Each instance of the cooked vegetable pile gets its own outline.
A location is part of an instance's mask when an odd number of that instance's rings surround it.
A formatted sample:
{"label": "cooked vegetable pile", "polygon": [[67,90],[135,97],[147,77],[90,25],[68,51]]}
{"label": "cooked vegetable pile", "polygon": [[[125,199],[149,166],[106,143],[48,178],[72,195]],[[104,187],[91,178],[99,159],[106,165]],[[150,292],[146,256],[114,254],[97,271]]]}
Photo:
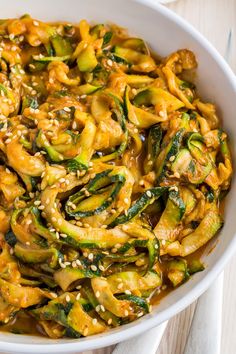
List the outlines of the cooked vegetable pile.
{"label": "cooked vegetable pile", "polygon": [[143,39],[129,37],[124,30],[114,25],[89,25],[84,19],[78,25],[42,23],[26,15],[18,19],[1,20],[0,26],[0,233],[0,319],[3,329],[11,330],[22,314],[33,319],[42,333],[52,338],[89,336],[132,321],[150,312],[152,301],[164,292],[185,282],[193,273],[205,269],[196,252],[212,238],[222,226],[220,204],[230,185],[232,166],[226,133],[222,131],[214,106],[199,99],[190,78],[197,66],[194,54],[186,49],[180,50],[163,59],[153,57]]}

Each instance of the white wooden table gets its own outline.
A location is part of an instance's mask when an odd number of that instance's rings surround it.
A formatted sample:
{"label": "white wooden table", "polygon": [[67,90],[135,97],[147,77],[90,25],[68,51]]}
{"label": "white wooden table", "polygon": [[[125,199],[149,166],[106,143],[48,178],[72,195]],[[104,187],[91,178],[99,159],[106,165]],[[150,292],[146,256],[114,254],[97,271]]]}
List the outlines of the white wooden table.
{"label": "white wooden table", "polygon": [[[230,28],[233,36],[231,53],[229,63],[236,73],[236,0],[177,0],[176,2],[166,5],[171,9],[186,19],[191,23],[210,40],[222,55],[225,55],[226,43]],[[236,255],[228,265],[225,270],[224,279],[223,323],[222,326],[222,343],[221,354],[236,354],[236,338],[235,329],[236,307]],[[164,335],[159,348],[156,354],[183,354],[184,349],[189,330],[194,313],[195,303],[170,320],[166,331]],[[82,354],[110,354],[112,351],[112,347],[88,352]],[[231,118],[236,120],[236,117]]]}

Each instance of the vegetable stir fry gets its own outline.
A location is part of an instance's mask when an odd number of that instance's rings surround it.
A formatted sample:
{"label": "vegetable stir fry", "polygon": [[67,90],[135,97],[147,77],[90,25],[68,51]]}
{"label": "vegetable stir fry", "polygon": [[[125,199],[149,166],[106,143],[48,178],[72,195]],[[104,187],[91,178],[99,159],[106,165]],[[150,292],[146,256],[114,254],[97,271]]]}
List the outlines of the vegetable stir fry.
{"label": "vegetable stir fry", "polygon": [[126,31],[114,25],[90,25],[83,19],[78,25],[66,24],[49,24],[34,20],[28,14],[18,19],[1,20],[0,25],[0,159],[0,314],[1,328],[11,330],[21,315],[33,319],[42,333],[52,338],[89,336],[132,321],[150,312],[154,297],[185,282],[192,274],[205,268],[195,253],[212,238],[222,226],[220,203],[230,186],[232,167],[226,132],[222,131],[214,105],[201,101],[190,78],[197,66],[194,53],[184,48],[165,58],[154,57],[143,39],[129,37]]}

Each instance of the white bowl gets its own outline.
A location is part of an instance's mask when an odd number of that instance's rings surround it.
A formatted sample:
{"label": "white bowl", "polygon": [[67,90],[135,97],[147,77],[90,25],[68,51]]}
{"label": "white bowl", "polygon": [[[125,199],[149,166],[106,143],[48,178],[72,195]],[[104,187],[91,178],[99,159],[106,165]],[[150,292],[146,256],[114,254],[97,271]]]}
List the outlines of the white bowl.
{"label": "white bowl", "polygon": [[[197,86],[202,97],[218,104],[219,112],[223,120],[223,126],[230,135],[233,156],[236,157],[236,146],[234,142],[236,135],[235,102],[236,96],[236,80],[234,74],[223,59],[207,40],[202,37],[196,30],[172,12],[161,6],[154,0],[72,0],[68,1],[64,0],[51,1],[47,0],[34,1],[16,0],[10,0],[6,1],[0,0],[1,10],[0,18],[14,17],[27,13],[38,19],[53,21],[61,20],[76,22],[83,18],[96,22],[113,22],[128,28],[130,32],[144,38],[156,52],[164,56],[180,48],[188,48],[194,51],[199,62],[197,78]],[[193,276],[191,280],[166,296],[159,305],[155,307],[152,313],[132,323],[110,331],[104,334],[78,340],[66,339],[53,340],[41,337],[18,335],[7,333],[0,333],[0,350],[9,353],[73,353],[111,345],[137,335],[159,324],[175,315],[191,303],[205,291],[223,269],[236,247],[236,239],[235,235],[236,223],[234,204],[236,197],[236,190],[234,180],[228,197],[225,213],[225,224],[223,230],[212,242],[209,246],[216,245],[215,249],[205,259],[207,266],[206,270]]]}

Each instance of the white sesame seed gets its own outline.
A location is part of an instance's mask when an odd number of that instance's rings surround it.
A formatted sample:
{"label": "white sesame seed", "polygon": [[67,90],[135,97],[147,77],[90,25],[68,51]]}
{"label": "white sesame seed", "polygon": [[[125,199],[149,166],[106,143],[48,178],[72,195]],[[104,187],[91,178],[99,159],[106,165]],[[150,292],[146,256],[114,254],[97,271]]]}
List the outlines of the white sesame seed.
{"label": "white sesame seed", "polygon": [[143,316],[143,312],[139,312],[141,313],[138,313],[137,317],[142,317]]}
{"label": "white sesame seed", "polygon": [[113,64],[112,60],[110,59],[107,60],[107,65],[112,66]]}
{"label": "white sesame seed", "polygon": [[72,261],[72,268],[76,268],[77,266],[76,261]]}
{"label": "white sesame seed", "polygon": [[109,318],[107,324],[108,322],[108,325],[112,324],[112,318]]}
{"label": "white sesame seed", "polygon": [[96,312],[99,312],[101,308],[100,304],[99,306],[98,304],[95,308]]}
{"label": "white sesame seed", "polygon": [[93,260],[94,256],[93,253],[89,253],[88,258],[89,260]]}
{"label": "white sesame seed", "polygon": [[52,221],[55,222],[56,222],[57,219],[54,217],[52,217]]}
{"label": "white sesame seed", "polygon": [[95,265],[91,265],[92,272],[93,271],[97,271],[97,266]]}
{"label": "white sesame seed", "polygon": [[70,297],[67,293],[66,298],[66,302],[70,302]]}
{"label": "white sesame seed", "polygon": [[45,206],[43,205],[41,205],[37,208],[40,210],[44,210],[45,208]]}
{"label": "white sesame seed", "polygon": [[129,290],[125,290],[125,294],[130,295],[131,295],[131,291]]}
{"label": "white sesame seed", "polygon": [[124,314],[126,315],[124,316],[128,316],[129,314],[128,310],[125,310]]}
{"label": "white sesame seed", "polygon": [[159,115],[160,117],[164,117],[165,115],[164,111],[159,111]]}
{"label": "white sesame seed", "polygon": [[34,203],[34,205],[38,206],[42,203],[41,202],[40,200],[36,200]]}
{"label": "white sesame seed", "polygon": [[72,124],[72,129],[76,130],[77,128],[77,123],[74,121]]}
{"label": "white sesame seed", "polygon": [[169,159],[170,163],[171,162],[175,160],[175,156],[173,154]]}
{"label": "white sesame seed", "polygon": [[33,22],[34,26],[39,26],[39,22],[34,20]]}
{"label": "white sesame seed", "polygon": [[76,296],[76,300],[79,300],[81,296],[81,293],[78,293]]}
{"label": "white sesame seed", "polygon": [[57,298],[57,294],[52,292],[50,292],[50,294],[53,298]]}
{"label": "white sesame seed", "polygon": [[98,322],[96,318],[93,318],[92,322],[94,326],[95,324],[96,326],[97,322]]}
{"label": "white sesame seed", "polygon": [[79,285],[75,287],[77,288],[75,289],[79,290],[83,287],[80,285]]}
{"label": "white sesame seed", "polygon": [[152,196],[152,195],[151,191],[148,190],[146,193],[146,194],[150,199]]}
{"label": "white sesame seed", "polygon": [[62,233],[59,235],[63,238],[67,238],[67,234]]}
{"label": "white sesame seed", "polygon": [[80,96],[82,99],[86,98],[87,96],[88,95],[84,94]]}
{"label": "white sesame seed", "polygon": [[121,290],[123,288],[124,284],[123,283],[120,283],[117,285],[117,289]]}
{"label": "white sesame seed", "polygon": [[102,272],[103,271],[105,270],[104,266],[100,265],[99,264],[99,268]]}
{"label": "white sesame seed", "polygon": [[26,221],[26,225],[30,225],[32,222],[32,220],[30,219]]}
{"label": "white sesame seed", "polygon": [[95,294],[96,298],[99,298],[100,296],[100,292],[98,291],[97,290]]}
{"label": "white sesame seed", "polygon": [[64,107],[64,109],[63,107],[64,111],[69,112],[71,112],[71,109],[68,107]]}
{"label": "white sesame seed", "polygon": [[81,266],[81,262],[78,258],[76,261],[76,262],[78,266]]}
{"label": "white sesame seed", "polygon": [[30,242],[28,241],[27,240],[26,245],[30,245]]}
{"label": "white sesame seed", "polygon": [[60,178],[59,181],[60,183],[64,183],[65,182],[65,178]]}
{"label": "white sesame seed", "polygon": [[102,305],[100,305],[101,311],[104,312],[106,311],[104,306]]}

